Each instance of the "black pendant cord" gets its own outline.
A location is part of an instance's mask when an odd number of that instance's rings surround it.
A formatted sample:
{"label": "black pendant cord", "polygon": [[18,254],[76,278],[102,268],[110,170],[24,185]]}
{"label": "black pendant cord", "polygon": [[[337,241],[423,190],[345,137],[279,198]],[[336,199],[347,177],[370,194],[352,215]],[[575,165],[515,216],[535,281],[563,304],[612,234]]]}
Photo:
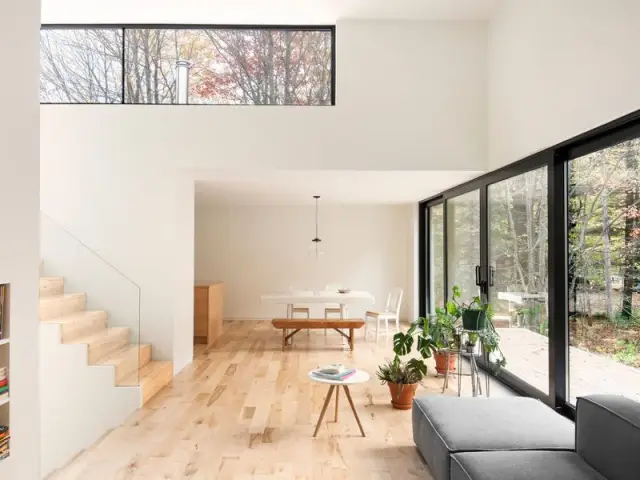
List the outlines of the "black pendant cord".
{"label": "black pendant cord", "polygon": [[315,208],[315,237],[312,241],[315,243],[316,256],[318,256],[319,250],[319,244],[322,240],[319,237],[318,231],[319,227],[318,228],[319,222],[319,203],[320,196],[314,196],[315,202],[316,203]]}

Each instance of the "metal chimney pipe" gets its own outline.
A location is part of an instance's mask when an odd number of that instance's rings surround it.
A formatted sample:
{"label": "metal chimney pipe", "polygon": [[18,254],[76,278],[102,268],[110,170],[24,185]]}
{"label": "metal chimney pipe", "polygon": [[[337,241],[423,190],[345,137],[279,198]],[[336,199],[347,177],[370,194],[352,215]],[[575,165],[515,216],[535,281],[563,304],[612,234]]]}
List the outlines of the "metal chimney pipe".
{"label": "metal chimney pipe", "polygon": [[183,60],[178,60],[176,63],[176,82],[177,104],[189,104],[189,73],[191,66],[190,62]]}

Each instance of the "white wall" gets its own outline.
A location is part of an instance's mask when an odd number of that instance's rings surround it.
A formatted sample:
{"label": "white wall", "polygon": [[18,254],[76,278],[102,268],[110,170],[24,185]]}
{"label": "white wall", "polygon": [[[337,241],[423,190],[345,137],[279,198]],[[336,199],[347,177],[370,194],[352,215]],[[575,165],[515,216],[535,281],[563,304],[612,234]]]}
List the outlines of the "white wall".
{"label": "white wall", "polygon": [[633,0],[604,1],[600,0],[504,0],[491,23],[489,39],[489,148],[490,168],[495,168],[519,159],[640,108],[640,63],[636,46],[640,44],[640,2]]}
{"label": "white wall", "polygon": [[[176,360],[176,371],[191,358],[192,291],[187,286],[189,245],[193,245],[193,229],[181,220],[193,214],[188,205],[192,193],[182,182],[198,178],[198,169],[210,176],[212,169],[231,169],[484,170],[486,163],[486,22],[374,22],[344,21],[337,24],[337,105],[333,107],[300,108],[284,107],[206,107],[180,108],[168,106],[41,106],[41,209],[142,287],[142,340],[153,344],[154,358]],[[180,288],[173,288],[181,278]]]}
{"label": "white wall", "polygon": [[43,106],[43,153],[48,156],[50,149],[63,148],[67,155],[98,155],[113,162],[158,169],[264,168],[297,169],[434,170],[486,170],[486,157],[487,27],[485,22],[400,22],[342,21],[337,24],[336,107],[204,107],[178,108],[170,106]]}
{"label": "white wall", "polygon": [[193,339],[194,335],[193,326],[193,299],[194,269],[195,201],[194,182],[187,176],[178,176],[175,181],[176,185],[174,200],[174,256],[174,272],[173,341],[173,351],[174,373],[178,372],[193,360]]}
{"label": "white wall", "polygon": [[[299,289],[323,289],[325,285],[338,283],[356,290],[366,290],[373,294],[379,307],[383,305],[391,288],[398,286],[404,288],[405,296],[401,317],[408,318],[413,315],[413,272],[407,252],[412,236],[409,223],[413,213],[412,206],[371,205],[367,206],[320,206],[320,233],[324,253],[318,260],[309,249],[314,233],[314,206],[200,206],[196,207],[196,281],[204,283],[217,280],[225,282],[225,319],[265,319],[285,315],[285,306],[261,304],[260,297],[264,293],[288,290],[290,286]],[[361,317],[370,305],[363,304],[350,308],[350,316]],[[316,318],[324,315],[323,306],[311,306],[311,315]]]}
{"label": "white wall", "polygon": [[41,405],[41,446],[40,457],[42,478],[66,464],[72,457],[90,446],[103,436],[105,432],[122,424],[131,413],[141,405],[141,392],[139,387],[118,387],[114,385],[115,371],[114,366],[92,366],[87,363],[88,348],[87,344],[61,344],[61,328],[59,324],[41,323],[39,331],[41,364],[41,389],[43,401]]}
{"label": "white wall", "polygon": [[[140,170],[125,164],[109,154],[101,155],[101,149],[108,149],[102,142],[110,143],[106,137],[96,135],[93,139],[95,152],[76,155],[46,146],[46,128],[43,120],[41,176],[41,209],[55,221],[137,283],[141,289],[141,318],[140,337],[142,342],[152,344],[154,359],[171,359],[173,355],[174,284],[176,272],[174,261],[174,217],[176,181],[163,172],[155,172],[151,169]],[[75,145],[73,127],[58,132],[69,136],[69,145]],[[100,260],[85,263],[84,268],[93,268]],[[76,269],[73,265],[65,273],[69,278]],[[123,276],[121,283],[129,289],[130,283]],[[59,266],[61,272],[66,269]]]}
{"label": "white wall", "polygon": [[4,65],[0,79],[0,201],[3,213],[0,225],[0,283],[11,283],[10,312],[11,318],[10,375],[11,402],[0,408],[2,417],[10,408],[11,456],[0,463],[0,478],[8,480],[34,480],[39,478],[39,417],[38,326],[38,273],[39,269],[38,218],[39,161],[38,154],[39,112],[38,108],[39,84],[39,24],[40,2],[36,0],[22,0],[18,2],[3,2],[1,9],[3,24],[0,30],[0,56]]}

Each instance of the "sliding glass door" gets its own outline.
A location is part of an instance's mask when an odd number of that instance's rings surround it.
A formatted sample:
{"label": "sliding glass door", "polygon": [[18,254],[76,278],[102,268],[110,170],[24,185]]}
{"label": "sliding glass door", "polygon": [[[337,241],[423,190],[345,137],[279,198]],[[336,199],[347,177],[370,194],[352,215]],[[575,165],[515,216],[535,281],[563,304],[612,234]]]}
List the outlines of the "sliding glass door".
{"label": "sliding glass door", "polygon": [[569,401],[574,404],[578,396],[597,393],[623,394],[640,401],[640,138],[634,138],[571,160],[568,165],[568,244],[569,348]]}
{"label": "sliding glass door", "polygon": [[476,275],[480,265],[480,197],[478,189],[446,200],[446,223],[447,241],[446,245],[447,259],[447,296],[451,298],[453,286],[459,286],[462,291],[461,301],[467,302],[480,293]]}
{"label": "sliding glass door", "polygon": [[[493,322],[500,337],[500,348],[506,362],[496,378],[521,394],[538,398],[570,417],[575,417],[576,398],[590,394],[622,394],[640,402],[640,110],[634,113],[447,191],[421,203],[421,209],[429,211],[428,257],[423,264],[424,273],[420,281],[429,282],[430,306],[450,299],[453,285],[460,285],[465,303],[478,294],[489,300],[493,309]],[[483,360],[478,362],[489,370]]]}
{"label": "sliding glass door", "polygon": [[494,309],[493,323],[501,338],[501,349],[507,360],[506,369],[545,394],[549,392],[548,263],[548,247],[547,168],[543,167],[488,186],[488,199],[489,297]]}
{"label": "sliding glass door", "polygon": [[429,222],[428,226],[429,238],[429,264],[428,268],[429,280],[429,309],[430,313],[435,313],[435,307],[444,307],[445,301],[444,232],[444,204],[440,203],[429,208],[428,210]]}

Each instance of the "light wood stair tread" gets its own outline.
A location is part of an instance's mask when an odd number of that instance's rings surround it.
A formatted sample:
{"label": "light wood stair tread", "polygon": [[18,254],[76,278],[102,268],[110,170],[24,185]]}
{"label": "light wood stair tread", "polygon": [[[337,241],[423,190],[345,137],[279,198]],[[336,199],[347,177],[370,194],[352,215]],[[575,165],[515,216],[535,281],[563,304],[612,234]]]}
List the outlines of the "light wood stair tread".
{"label": "light wood stair tread", "polygon": [[101,315],[105,313],[104,311],[96,310],[83,310],[81,311],[75,312],[60,316],[49,319],[41,320],[42,322],[49,323],[55,323],[66,324],[91,318],[92,317]]}
{"label": "light wood stair tread", "polygon": [[47,303],[57,301],[61,299],[70,299],[79,297],[83,297],[87,294],[83,293],[65,293],[63,294],[56,294],[44,296],[39,299],[40,303]]}
{"label": "light wood stair tread", "polygon": [[146,348],[152,347],[148,344],[129,344],[124,347],[120,349],[114,351],[108,354],[97,362],[96,364],[103,365],[114,365],[122,362],[128,360],[129,356],[135,352],[139,352]]}
{"label": "light wood stair tread", "polygon": [[117,336],[122,334],[126,331],[131,330],[127,327],[110,327],[99,332],[89,335],[81,337],[68,343],[81,344],[91,344],[101,340],[106,337]]}
{"label": "light wood stair tread", "polygon": [[156,377],[165,373],[167,368],[172,369],[172,361],[152,361],[146,365],[139,370],[139,373],[134,372],[123,379],[126,381],[134,380],[137,376],[139,379],[139,383],[142,385],[149,381],[153,381]]}

